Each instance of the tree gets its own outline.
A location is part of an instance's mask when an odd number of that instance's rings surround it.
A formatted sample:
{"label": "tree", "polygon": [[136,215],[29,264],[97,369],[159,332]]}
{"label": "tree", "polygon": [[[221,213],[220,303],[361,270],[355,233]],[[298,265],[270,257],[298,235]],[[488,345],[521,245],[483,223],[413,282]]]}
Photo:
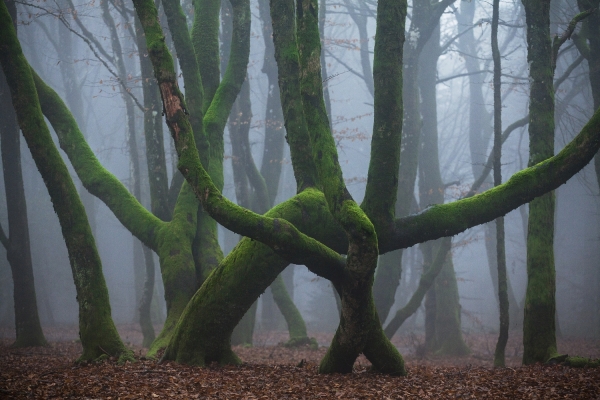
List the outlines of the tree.
{"label": "tree", "polygon": [[[7,258],[10,265],[14,284],[14,299],[16,336],[15,347],[39,346],[46,345],[46,340],[43,334],[39,319],[30,247],[26,200],[24,191],[21,165],[19,128],[13,107],[9,89],[4,74],[0,70],[0,139],[4,179],[6,187],[6,201],[8,216],[8,237],[0,225],[0,241],[7,251]],[[7,5],[11,9],[13,19],[16,15],[16,4],[11,1]]]}
{"label": "tree", "polygon": [[[219,54],[211,46],[218,35],[218,23],[214,26],[213,3],[198,1],[194,40],[199,45],[194,49],[178,2],[163,2],[181,66],[187,97],[179,89],[173,61],[167,48],[154,2],[147,0],[133,2],[145,33],[148,50],[162,98],[164,115],[179,155],[178,168],[187,181],[181,189],[171,221],[162,221],[143,208],[122,184],[100,166],[61,99],[36,77],[36,90],[19,93],[33,104],[38,96],[43,111],[59,136],[60,143],[87,189],[107,204],[128,230],[159,254],[169,312],[166,326],[153,345],[154,350],[166,347],[163,359],[193,364],[240,362],[230,348],[231,333],[248,309],[289,263],[302,264],[333,283],[341,297],[341,323],[320,368],[320,372],[350,372],[357,355],[363,352],[377,370],[392,374],[406,374],[402,357],[385,336],[376,312],[371,289],[378,255],[426,241],[454,235],[468,228],[490,221],[560,185],[589,162],[600,146],[600,112],[596,113],[578,136],[557,155],[518,173],[503,184],[481,194],[455,202],[431,206],[418,214],[395,219],[402,120],[402,48],[407,3],[382,0],[378,4],[374,67],[375,120],[366,197],[360,208],[345,187],[323,100],[318,23],[318,7],[315,1],[277,1],[270,2],[274,43],[283,113],[299,194],[261,216],[231,202],[221,195],[222,132],[231,108],[244,80],[248,54],[250,10],[247,0],[232,0],[233,16],[232,46],[228,66],[221,83],[214,73]],[[207,227],[216,222],[246,238],[212,270],[198,269],[192,252],[200,218]],[[21,60],[16,36],[2,24],[2,68],[11,69],[13,59]],[[15,84],[31,79],[26,65],[14,79]],[[31,108],[30,113],[40,119],[40,110]],[[208,249],[200,258],[215,255]],[[175,10],[171,15],[167,10],[172,5]],[[9,21],[2,10],[2,21]]]}
{"label": "tree", "polygon": [[[532,201],[529,206],[529,214],[527,244],[527,263],[528,279],[525,306],[523,338],[524,346],[523,363],[528,364],[545,361],[557,355],[555,309],[555,293],[556,289],[554,259],[554,224],[555,202],[554,193],[550,192]],[[580,13],[571,22],[561,37],[550,38],[550,1],[524,0],[527,25],[528,59],[531,79],[530,96],[530,121],[529,125],[530,147],[530,167],[554,155],[554,92],[553,81],[559,49],[571,34],[579,21],[587,17],[593,10]]]}

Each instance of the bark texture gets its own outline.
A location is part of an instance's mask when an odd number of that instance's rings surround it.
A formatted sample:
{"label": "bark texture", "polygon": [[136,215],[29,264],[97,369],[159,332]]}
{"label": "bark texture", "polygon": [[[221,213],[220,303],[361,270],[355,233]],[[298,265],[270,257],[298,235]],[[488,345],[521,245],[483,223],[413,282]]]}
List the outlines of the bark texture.
{"label": "bark texture", "polygon": [[[552,191],[530,202],[527,241],[527,270],[528,280],[526,293],[523,338],[524,348],[523,363],[527,365],[537,362],[544,362],[556,354],[555,296],[554,231],[555,197]],[[552,45],[550,37],[550,0],[524,0],[527,25],[528,59],[530,67],[530,103],[529,110],[530,166],[549,158],[554,154],[554,103],[552,53]]]}

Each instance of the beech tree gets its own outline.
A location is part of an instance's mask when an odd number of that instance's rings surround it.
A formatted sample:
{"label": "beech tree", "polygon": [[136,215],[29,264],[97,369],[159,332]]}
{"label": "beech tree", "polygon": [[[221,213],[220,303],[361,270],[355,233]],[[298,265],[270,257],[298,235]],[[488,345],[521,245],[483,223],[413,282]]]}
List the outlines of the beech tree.
{"label": "beech tree", "polygon": [[[396,217],[395,209],[401,161],[403,48],[407,5],[405,1],[379,0],[373,69],[375,115],[366,193],[362,204],[356,203],[345,186],[323,98],[317,0],[272,0],[270,6],[281,103],[297,186],[297,195],[260,215],[229,201],[223,195],[223,131],[230,111],[244,81],[249,51],[250,8],[248,0],[232,0],[232,38],[228,67],[220,80],[218,35],[220,0],[196,0],[195,17],[191,35],[178,0],[162,1],[183,74],[186,96],[179,90],[173,59],[167,48],[154,1],[134,0],[134,6],[141,25],[163,103],[163,113],[179,155],[178,168],[187,181],[181,186],[170,221],[162,220],[144,208],[126,188],[97,161],[65,104],[26,64],[4,3],[0,7],[0,61],[7,76],[19,121],[25,136],[34,139],[46,131],[42,112],[57,133],[60,144],[86,188],[106,204],[129,231],[159,255],[168,312],[166,325],[151,347],[151,355],[164,348],[163,359],[196,365],[239,363],[229,344],[233,329],[256,300],[289,263],[300,264],[332,282],[341,298],[340,324],[319,369],[320,373],[351,372],[356,357],[363,352],[376,370],[391,374],[407,374],[402,357],[385,335],[376,310],[372,290],[378,255],[428,241],[451,236],[474,226],[489,222],[563,184],[591,160],[600,147],[600,111],[596,113],[576,138],[559,153],[512,176],[506,182],[480,194],[454,202],[430,206],[418,214]],[[216,222],[245,237],[227,257],[223,258],[216,240]],[[101,296],[95,312],[104,316],[96,330],[112,324],[107,298]],[[85,358],[98,357],[90,351],[100,346],[84,334],[89,327],[79,324]],[[71,259],[77,284],[101,285],[101,275],[77,283],[79,262],[75,257]],[[54,148],[50,140],[29,144],[35,159],[37,150]],[[58,197],[54,205],[68,216],[77,210],[65,211]],[[44,168],[48,173],[61,168],[55,161]],[[46,180],[51,193],[62,183]],[[125,352],[117,343],[107,352]]]}

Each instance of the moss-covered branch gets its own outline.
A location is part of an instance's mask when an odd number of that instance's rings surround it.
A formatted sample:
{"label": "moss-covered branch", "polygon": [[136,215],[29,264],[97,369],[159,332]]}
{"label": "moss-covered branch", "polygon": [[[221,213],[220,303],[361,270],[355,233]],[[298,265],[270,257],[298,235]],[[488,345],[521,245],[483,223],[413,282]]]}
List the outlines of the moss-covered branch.
{"label": "moss-covered branch", "polygon": [[[208,278],[190,302],[178,324],[177,331],[166,352],[164,358],[186,363],[201,365],[214,361],[225,363],[235,361],[229,347],[229,338],[235,326],[255,301],[283,270],[289,264],[271,249],[260,242],[245,237]],[[323,196],[319,191],[310,189],[302,192],[293,198],[276,206],[267,213],[268,217],[288,220],[304,232],[322,241],[330,240],[338,246],[344,243],[344,236],[331,217],[325,203]],[[318,268],[311,268],[312,272],[339,283],[344,279],[344,266],[337,268],[332,264],[323,264]]]}
{"label": "moss-covered branch", "polygon": [[415,244],[459,233],[471,227],[491,221],[545,193],[559,187],[590,162],[600,147],[600,111],[597,110],[589,121],[582,129],[579,134],[556,155],[544,161],[518,172],[503,184],[473,197],[446,204],[431,206],[420,213],[396,220],[394,233],[390,239],[383,238],[379,241],[383,252],[409,247]]}
{"label": "moss-covered branch", "polygon": [[44,83],[37,74],[33,72],[34,81],[43,113],[50,122],[58,136],[60,145],[67,155],[76,172],[86,189],[105,203],[120,221],[130,232],[151,249],[156,250],[155,233],[164,223],[141,205],[138,201],[117,178],[102,166],[87,143],[74,118],[62,100],[54,90]]}

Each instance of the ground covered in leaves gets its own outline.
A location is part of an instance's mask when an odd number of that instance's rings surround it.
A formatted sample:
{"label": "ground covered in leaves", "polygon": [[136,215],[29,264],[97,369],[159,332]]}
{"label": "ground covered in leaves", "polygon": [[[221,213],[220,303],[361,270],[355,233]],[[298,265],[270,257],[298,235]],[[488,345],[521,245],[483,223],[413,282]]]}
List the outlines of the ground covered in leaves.
{"label": "ground covered in leaves", "polygon": [[[520,366],[521,347],[516,339],[511,339],[507,348],[507,368],[493,370],[491,361],[495,342],[495,335],[466,335],[466,340],[472,350],[469,356],[451,359],[421,354],[422,336],[406,335],[394,339],[394,343],[405,356],[409,375],[405,377],[392,377],[368,372],[369,362],[362,357],[357,360],[354,373],[346,375],[317,375],[317,364],[327,349],[323,347],[315,351],[307,348],[289,349],[276,344],[286,338],[284,332],[271,332],[257,335],[253,348],[236,347],[235,351],[244,362],[242,366],[197,368],[170,363],[160,363],[142,358],[144,349],[134,346],[138,339],[135,327],[120,327],[121,335],[129,341],[136,353],[138,362],[119,365],[112,359],[99,363],[74,364],[81,350],[80,344],[69,338],[72,333],[48,331],[47,338],[53,342],[49,347],[15,349],[10,347],[10,339],[0,339],[0,398],[51,398],[130,399],[147,398],[206,399],[343,398],[438,399],[455,398],[468,399],[497,398],[516,399],[527,398],[550,399],[555,398],[600,399],[600,369],[577,369],[556,365]],[[600,341],[561,339],[558,346],[562,352],[596,358],[600,356]],[[314,334],[319,343],[325,345],[331,338],[330,334]]]}

